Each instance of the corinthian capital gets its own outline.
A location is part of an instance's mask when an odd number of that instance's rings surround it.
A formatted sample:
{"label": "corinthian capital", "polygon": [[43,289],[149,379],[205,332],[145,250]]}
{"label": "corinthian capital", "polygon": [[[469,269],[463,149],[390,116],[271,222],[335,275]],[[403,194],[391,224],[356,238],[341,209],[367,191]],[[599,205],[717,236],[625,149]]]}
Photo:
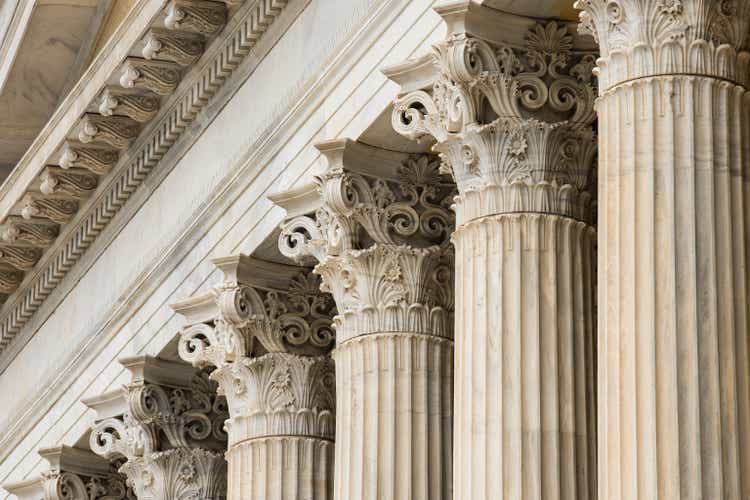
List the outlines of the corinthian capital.
{"label": "corinthian capital", "polygon": [[315,179],[322,205],[313,215],[294,217],[283,226],[278,245],[284,255],[302,262],[318,261],[314,271],[323,277],[323,290],[333,295],[339,311],[335,321],[338,342],[342,342],[356,335],[389,331],[436,334],[450,338],[452,330],[450,324],[453,307],[452,282],[452,248],[448,242],[454,226],[454,217],[449,207],[455,194],[455,187],[439,172],[440,162],[436,157],[398,155],[346,140],[325,142],[317,146],[327,158],[329,167]]}
{"label": "corinthian capital", "polygon": [[256,358],[243,358],[237,362],[225,365],[214,371],[212,378],[216,379],[227,398],[232,419],[227,422],[230,447],[242,440],[272,436],[311,436],[333,440],[335,433],[335,373],[333,360],[328,356],[302,356],[284,353],[270,353]]}
{"label": "corinthian capital", "polygon": [[2,486],[20,500],[135,500],[133,493],[126,484],[126,478],[117,472],[117,465],[106,460],[86,450],[65,446],[39,449],[39,454],[48,464],[36,478],[18,483],[6,484]]}
{"label": "corinthian capital", "polygon": [[750,25],[750,3],[744,0],[577,0],[574,5],[580,10],[580,32],[593,35],[599,44],[602,57],[598,63],[599,79],[602,92],[621,82],[648,76],[685,73],[718,77],[747,86],[750,75],[749,33]]}
{"label": "corinthian capital", "polygon": [[[408,80],[408,63],[385,71],[408,92],[396,99],[392,122],[396,131],[413,140],[435,140],[434,150],[440,153],[445,167],[455,178],[460,194],[457,200],[457,216],[460,222],[491,214],[523,211],[546,212],[586,219],[590,218],[591,177],[596,149],[596,136],[594,131],[596,86],[591,73],[596,57],[594,47],[574,35],[573,25],[551,21],[542,25],[533,20],[500,13],[466,0],[435,8],[448,24],[448,37],[434,45],[433,62],[438,69],[431,88],[415,90]],[[414,65],[414,78],[423,78],[423,63],[417,60]],[[496,26],[495,31],[488,31],[487,26]]]}
{"label": "corinthian capital", "polygon": [[309,355],[321,355],[328,352],[333,345],[334,339],[332,324],[335,306],[330,296],[320,292],[320,279],[305,268],[268,262],[242,255],[216,259],[214,263],[224,274],[223,281],[207,293],[173,304],[172,308],[187,318],[188,323],[181,333],[179,351],[181,358],[197,366],[221,367],[226,364],[266,353],[287,353]]}
{"label": "corinthian capital", "polygon": [[[125,460],[119,471],[125,475],[138,497],[168,500],[175,498],[191,498],[220,499],[226,496],[226,464],[222,454],[226,447],[226,434],[223,427],[228,414],[226,399],[216,394],[216,387],[205,372],[200,372],[189,366],[142,356],[120,360],[131,375],[131,382],[124,387],[125,411],[121,416],[113,416],[104,410],[93,427],[90,439],[91,450],[109,460]],[[84,402],[95,408],[99,405],[107,409],[113,406],[109,400],[97,399]]]}

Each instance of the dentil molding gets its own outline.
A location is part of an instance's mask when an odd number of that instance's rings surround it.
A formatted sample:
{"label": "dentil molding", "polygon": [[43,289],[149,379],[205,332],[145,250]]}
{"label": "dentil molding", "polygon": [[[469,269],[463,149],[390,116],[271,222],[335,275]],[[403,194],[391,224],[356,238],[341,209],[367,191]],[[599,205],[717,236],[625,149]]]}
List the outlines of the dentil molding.
{"label": "dentil molding", "polygon": [[[51,131],[42,134],[30,151],[51,151],[44,164],[69,170],[69,175],[63,176],[60,171],[40,170],[38,176],[46,175],[45,192],[39,192],[32,183],[25,192],[5,195],[18,197],[17,201],[1,203],[12,208],[3,217],[3,224],[16,214],[30,220],[44,218],[57,225],[60,236],[53,244],[22,251],[20,260],[13,249],[6,252],[8,265],[27,274],[22,280],[3,279],[8,298],[0,313],[0,357],[6,351],[12,340],[155,167],[160,160],[258,41],[287,4],[289,0],[248,0],[246,5],[236,1],[214,2],[205,0],[175,1],[164,4],[163,16],[155,16],[151,27],[141,39],[145,42],[142,58],[127,56],[114,73],[121,87],[105,86],[87,109],[97,109],[98,113],[87,111],[70,129],[63,142],[57,147],[47,145]],[[97,177],[95,190],[82,189],[81,181],[89,182],[81,170],[86,170]],[[223,19],[232,26],[231,32],[223,33],[219,28]],[[189,70],[202,56],[204,61],[194,72]],[[72,94],[81,94],[77,87]],[[217,37],[215,44],[209,37]]]}

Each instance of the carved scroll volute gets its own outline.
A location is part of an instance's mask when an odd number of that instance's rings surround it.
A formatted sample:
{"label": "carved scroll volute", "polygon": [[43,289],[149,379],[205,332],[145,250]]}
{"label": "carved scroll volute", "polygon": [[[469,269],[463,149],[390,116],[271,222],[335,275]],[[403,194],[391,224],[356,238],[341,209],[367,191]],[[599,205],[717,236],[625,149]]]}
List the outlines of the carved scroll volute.
{"label": "carved scroll volute", "polygon": [[44,482],[44,500],[88,500],[96,497],[90,496],[85,483],[78,475],[68,472],[52,471],[48,471],[42,474]]}
{"label": "carved scroll volute", "polygon": [[258,295],[256,291],[250,287],[236,286],[229,284],[222,284],[214,288],[215,298],[219,311],[213,325],[201,323],[190,326],[181,332],[178,350],[181,358],[196,367],[219,367],[251,354],[256,332],[263,331],[266,322],[262,299]]}

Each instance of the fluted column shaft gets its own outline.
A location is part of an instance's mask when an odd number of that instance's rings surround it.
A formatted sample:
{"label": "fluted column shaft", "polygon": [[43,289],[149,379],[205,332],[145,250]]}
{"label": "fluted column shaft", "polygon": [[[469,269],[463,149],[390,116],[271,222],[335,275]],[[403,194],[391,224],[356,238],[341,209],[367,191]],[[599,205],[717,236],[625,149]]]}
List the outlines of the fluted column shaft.
{"label": "fluted column shaft", "polygon": [[333,496],[334,451],[333,378],[333,364],[330,358],[314,358],[282,353],[272,353],[253,359],[246,359],[217,369],[214,376],[224,387],[233,388],[235,395],[229,397],[230,418],[226,424],[229,434],[227,458],[228,466],[228,500],[263,500],[267,499],[290,500],[330,500]]}
{"label": "fluted column shaft", "polygon": [[487,216],[461,225],[453,236],[456,247],[456,356],[455,487],[462,498],[545,499],[590,499],[595,479],[594,463],[593,392],[595,243],[596,235],[592,227],[571,218],[534,213]]}
{"label": "fluted column shaft", "polygon": [[344,140],[336,140],[316,145],[328,159],[330,168],[317,178],[324,204],[314,217],[295,217],[283,227],[279,245],[284,254],[295,259],[316,258],[315,272],[322,276],[323,290],[332,293],[339,314],[334,318],[337,345],[333,353],[336,364],[337,422],[335,489],[335,500],[448,500],[452,498],[453,336],[453,251],[448,239],[453,227],[453,216],[448,207],[455,188],[440,172],[437,158],[424,155],[411,158]]}
{"label": "fluted column shaft", "polygon": [[364,500],[378,500],[382,498],[438,500],[451,498],[451,475],[452,425],[452,376],[453,342],[429,335],[401,333],[374,333],[345,342],[334,351],[337,368],[337,420],[340,431],[336,444],[337,467],[334,485],[337,499],[360,498]]}
{"label": "fluted column shaft", "polygon": [[452,238],[456,251],[455,422],[454,484],[457,498],[488,500],[593,500],[596,486],[595,421],[594,353],[596,237],[592,214],[592,173],[596,151],[594,100],[597,91],[589,73],[595,59],[591,46],[579,46],[568,25],[512,17],[467,1],[447,3],[435,8],[447,20],[448,38],[434,45],[434,61],[439,70],[432,92],[416,91],[400,96],[394,104],[393,127],[408,138],[432,137],[446,167],[456,181],[459,193],[454,202],[457,228]]}
{"label": "fluted column shaft", "polygon": [[605,271],[600,286],[600,371],[602,490],[603,498],[746,498],[750,493],[750,414],[748,406],[748,272],[748,181],[742,178],[748,164],[750,102],[745,88],[716,78],[677,75],[642,79],[618,87],[604,95],[599,103],[601,136],[600,230],[603,236],[598,266]]}
{"label": "fluted column shaft", "polygon": [[596,36],[601,48],[599,115],[600,142],[599,229],[602,236],[599,248],[599,498],[656,499],[750,499],[750,408],[748,350],[748,170],[750,166],[750,100],[747,95],[750,57],[746,49],[750,14],[749,2],[685,0],[668,5],[651,0],[607,3],[601,0],[578,0],[583,29]]}

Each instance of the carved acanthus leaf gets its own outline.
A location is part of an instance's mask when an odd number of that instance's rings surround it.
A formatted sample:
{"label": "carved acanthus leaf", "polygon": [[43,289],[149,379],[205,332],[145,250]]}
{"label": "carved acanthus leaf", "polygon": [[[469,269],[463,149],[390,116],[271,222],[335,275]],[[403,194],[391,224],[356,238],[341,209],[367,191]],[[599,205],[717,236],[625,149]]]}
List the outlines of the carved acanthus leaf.
{"label": "carved acanthus leaf", "polygon": [[618,83],[646,76],[683,73],[713,76],[747,85],[750,80],[750,55],[747,51],[750,44],[750,3],[743,0],[576,0],[574,7],[581,10],[579,31],[593,35],[599,43],[602,59],[599,65],[601,90],[605,91]]}
{"label": "carved acanthus leaf", "polygon": [[134,58],[132,57],[127,59],[123,65],[120,81],[121,86],[125,88],[145,89],[160,95],[168,95],[176,89],[181,79],[181,73],[179,65],[171,62]]}
{"label": "carved acanthus leaf", "polygon": [[102,142],[120,150],[127,148],[131,140],[135,138],[139,132],[139,124],[130,118],[123,116],[104,116],[91,113],[87,113],[81,120],[79,127],[78,138],[82,143]]}
{"label": "carved acanthus leaf", "polygon": [[100,114],[104,116],[121,115],[127,116],[139,122],[147,122],[152,119],[159,109],[159,99],[154,96],[141,93],[106,89],[103,93],[101,97],[99,109]]}
{"label": "carved acanthus leaf", "polygon": [[194,64],[204,52],[204,40],[202,36],[190,33],[158,29],[151,29],[145,39],[145,45],[142,52],[144,58],[149,59],[161,58],[173,61],[182,66],[188,66]]}
{"label": "carved acanthus leaf", "polygon": [[333,361],[329,356],[311,357],[280,353],[272,353],[256,358],[243,358],[237,362],[225,365],[213,372],[211,377],[219,382],[220,389],[227,397],[232,419],[227,422],[230,444],[238,440],[273,435],[313,435],[332,440],[335,433],[335,375]]}
{"label": "carved acanthus leaf", "polygon": [[[457,211],[460,220],[465,221],[485,214],[518,211],[548,211],[586,219],[589,215],[589,181],[594,165],[597,139],[594,131],[596,88],[590,73],[595,61],[595,53],[575,51],[569,28],[552,21],[544,25],[536,25],[527,33],[525,48],[491,43],[467,34],[453,35],[434,46],[434,61],[441,71],[430,94],[419,89],[396,100],[392,122],[396,131],[411,139],[430,137],[437,142],[434,148],[441,156],[445,169],[451,172],[458,186]],[[467,200],[481,192],[488,193],[479,201]]]}
{"label": "carved acanthus leaf", "polygon": [[129,460],[119,470],[125,474],[139,499],[197,499],[221,500],[226,498],[227,480],[227,465],[222,452],[195,448],[176,448]]}
{"label": "carved acanthus leaf", "polygon": [[167,15],[164,22],[166,28],[174,30],[185,30],[207,35],[213,34],[222,28],[226,21],[227,13],[225,5],[214,1],[196,0],[172,0],[167,9]]}

